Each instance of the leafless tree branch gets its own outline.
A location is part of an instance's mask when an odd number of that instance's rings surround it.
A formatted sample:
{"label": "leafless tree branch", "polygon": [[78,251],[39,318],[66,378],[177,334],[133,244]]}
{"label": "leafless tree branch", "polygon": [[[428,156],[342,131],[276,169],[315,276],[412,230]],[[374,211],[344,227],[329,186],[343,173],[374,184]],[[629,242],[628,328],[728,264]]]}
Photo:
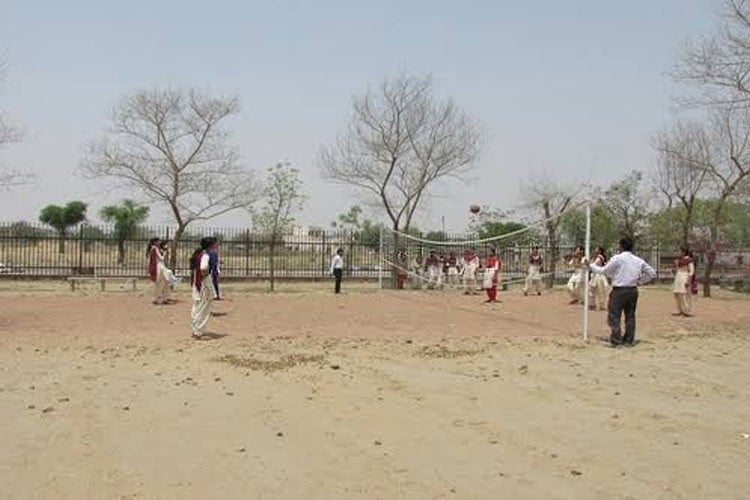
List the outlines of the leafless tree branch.
{"label": "leafless tree branch", "polygon": [[433,95],[431,78],[402,75],[385,80],[378,88],[354,99],[352,115],[348,130],[331,145],[322,149],[320,161],[324,176],[333,181],[348,185],[377,199],[396,230],[408,229],[416,212],[429,196],[431,186],[439,180],[458,178],[472,168],[478,157],[481,146],[480,126],[449,100],[440,100]]}
{"label": "leafless tree branch", "polygon": [[750,107],[750,21],[750,3],[746,0],[723,0],[722,24],[716,33],[698,40],[689,42],[685,45],[680,55],[674,75],[678,81],[697,86],[702,94],[683,99],[688,104],[741,107]]}
{"label": "leafless tree branch", "polygon": [[169,89],[145,91],[123,98],[112,112],[109,129],[102,139],[91,144],[81,166],[87,177],[114,179],[142,193],[151,201],[164,204],[171,210],[178,228],[175,238],[179,239],[187,226],[196,221],[210,219],[230,211],[248,206],[255,200],[256,186],[249,172],[240,167],[237,150],[227,144],[229,136],[224,123],[240,110],[237,98],[212,97],[192,90],[186,91]]}

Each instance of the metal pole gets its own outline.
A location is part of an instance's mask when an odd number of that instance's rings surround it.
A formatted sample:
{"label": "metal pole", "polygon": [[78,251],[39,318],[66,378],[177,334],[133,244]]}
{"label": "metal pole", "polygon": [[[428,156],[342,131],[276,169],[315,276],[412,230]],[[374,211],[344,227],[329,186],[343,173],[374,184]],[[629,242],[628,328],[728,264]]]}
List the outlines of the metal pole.
{"label": "metal pole", "polygon": [[[583,337],[584,341],[588,341],[589,325],[589,292],[590,288],[589,283],[589,274],[588,263],[584,275],[584,300],[583,323]],[[586,225],[585,248],[585,253],[587,264],[590,258],[591,228],[591,208],[588,203],[586,206]]]}
{"label": "metal pole", "polygon": [[383,287],[383,278],[384,256],[384,227],[382,226],[380,227],[379,242],[379,259],[380,263],[378,273],[379,290],[382,291]]}

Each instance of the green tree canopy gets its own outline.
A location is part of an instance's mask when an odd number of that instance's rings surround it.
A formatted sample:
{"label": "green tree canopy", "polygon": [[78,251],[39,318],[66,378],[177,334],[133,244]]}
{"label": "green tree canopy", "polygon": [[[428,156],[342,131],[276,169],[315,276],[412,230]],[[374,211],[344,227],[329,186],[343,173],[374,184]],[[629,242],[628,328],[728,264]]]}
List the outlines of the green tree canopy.
{"label": "green tree canopy", "polygon": [[516,221],[510,220],[510,213],[501,210],[484,207],[481,211],[470,224],[470,230],[474,233],[481,239],[496,237],[522,230],[527,228],[527,225]]}
{"label": "green tree canopy", "polygon": [[55,205],[49,205],[43,208],[39,217],[39,221],[55,229],[60,237],[59,246],[59,253],[65,253],[65,239],[67,236],[68,229],[85,221],[86,217],[87,204],[80,201],[72,201],[63,206]]}
{"label": "green tree canopy", "polygon": [[118,244],[118,262],[123,265],[125,257],[125,241],[135,238],[139,225],[145,222],[149,214],[149,207],[138,203],[130,199],[126,199],[119,205],[112,205],[103,207],[100,212],[100,216],[107,222],[114,224],[115,237]]}

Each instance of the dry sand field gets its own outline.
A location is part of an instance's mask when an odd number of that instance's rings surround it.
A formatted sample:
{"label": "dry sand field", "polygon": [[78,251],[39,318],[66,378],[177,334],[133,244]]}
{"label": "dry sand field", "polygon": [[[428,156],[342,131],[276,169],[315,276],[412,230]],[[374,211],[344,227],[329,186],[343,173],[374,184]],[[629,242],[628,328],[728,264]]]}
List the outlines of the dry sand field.
{"label": "dry sand field", "polygon": [[150,306],[148,289],[136,293],[83,291],[70,294],[61,284],[0,281],[0,499],[311,499],[396,498],[725,499],[750,497],[750,300],[722,291],[716,299],[696,301],[696,318],[672,318],[673,298],[666,290],[643,288],[639,310],[639,344],[633,349],[611,349],[594,337],[606,334],[603,312],[592,312],[592,339],[585,345],[580,339],[581,308],[567,305],[563,292],[525,298],[516,291],[503,293],[501,305],[484,306],[479,298],[444,292],[375,292],[364,287],[338,298],[321,289],[287,286],[273,296],[248,286],[229,287],[226,300],[215,304],[211,340],[193,341],[188,329],[189,295],[182,289],[174,306]]}

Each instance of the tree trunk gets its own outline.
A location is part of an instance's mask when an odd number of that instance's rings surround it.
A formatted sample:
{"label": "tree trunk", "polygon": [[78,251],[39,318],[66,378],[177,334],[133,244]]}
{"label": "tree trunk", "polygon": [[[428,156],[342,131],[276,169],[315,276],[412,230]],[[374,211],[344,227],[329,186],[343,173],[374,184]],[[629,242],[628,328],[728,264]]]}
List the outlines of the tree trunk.
{"label": "tree trunk", "polygon": [[681,239],[681,245],[687,248],[689,243],[690,231],[689,225],[686,221],[683,225]]}
{"label": "tree trunk", "polygon": [[270,282],[270,291],[273,292],[275,291],[275,259],[276,237],[272,236],[269,248],[269,260]]}
{"label": "tree trunk", "polygon": [[118,251],[118,264],[122,266],[125,262],[125,240],[121,239],[118,239],[117,243]]}
{"label": "tree trunk", "polygon": [[554,287],[556,276],[556,269],[559,258],[559,245],[557,239],[556,230],[553,226],[548,226],[548,240],[551,256],[548,260],[547,267],[547,272],[549,273],[549,277],[546,281],[547,287],[550,289]]}
{"label": "tree trunk", "polygon": [[173,272],[177,273],[177,266],[178,262],[177,260],[178,248],[182,238],[186,229],[186,225],[178,225],[178,227],[174,234],[174,238],[171,244],[170,260],[169,265]]}
{"label": "tree trunk", "polygon": [[703,296],[709,298],[711,297],[711,286],[710,281],[716,257],[716,252],[714,248],[710,248],[707,253],[706,265],[704,273]]}
{"label": "tree trunk", "polygon": [[[391,257],[392,262],[401,267],[408,270],[408,265],[406,265],[401,257],[402,251],[406,250],[402,248],[402,239],[398,233],[394,233],[393,238],[393,253]],[[399,274],[404,272],[394,266],[392,273],[392,288],[398,289]],[[385,242],[383,242],[383,247],[385,250]],[[380,233],[385,237],[385,232]]]}
{"label": "tree trunk", "polygon": [[716,247],[718,242],[718,226],[720,218],[720,209],[717,209],[714,215],[714,219],[709,231],[709,243],[707,252],[706,267],[704,274],[703,292],[703,296],[709,298],[711,297],[711,286],[710,281],[717,253]]}
{"label": "tree trunk", "polygon": [[64,231],[58,231],[58,253],[61,254],[65,254],[66,232],[66,231],[62,230]]}

